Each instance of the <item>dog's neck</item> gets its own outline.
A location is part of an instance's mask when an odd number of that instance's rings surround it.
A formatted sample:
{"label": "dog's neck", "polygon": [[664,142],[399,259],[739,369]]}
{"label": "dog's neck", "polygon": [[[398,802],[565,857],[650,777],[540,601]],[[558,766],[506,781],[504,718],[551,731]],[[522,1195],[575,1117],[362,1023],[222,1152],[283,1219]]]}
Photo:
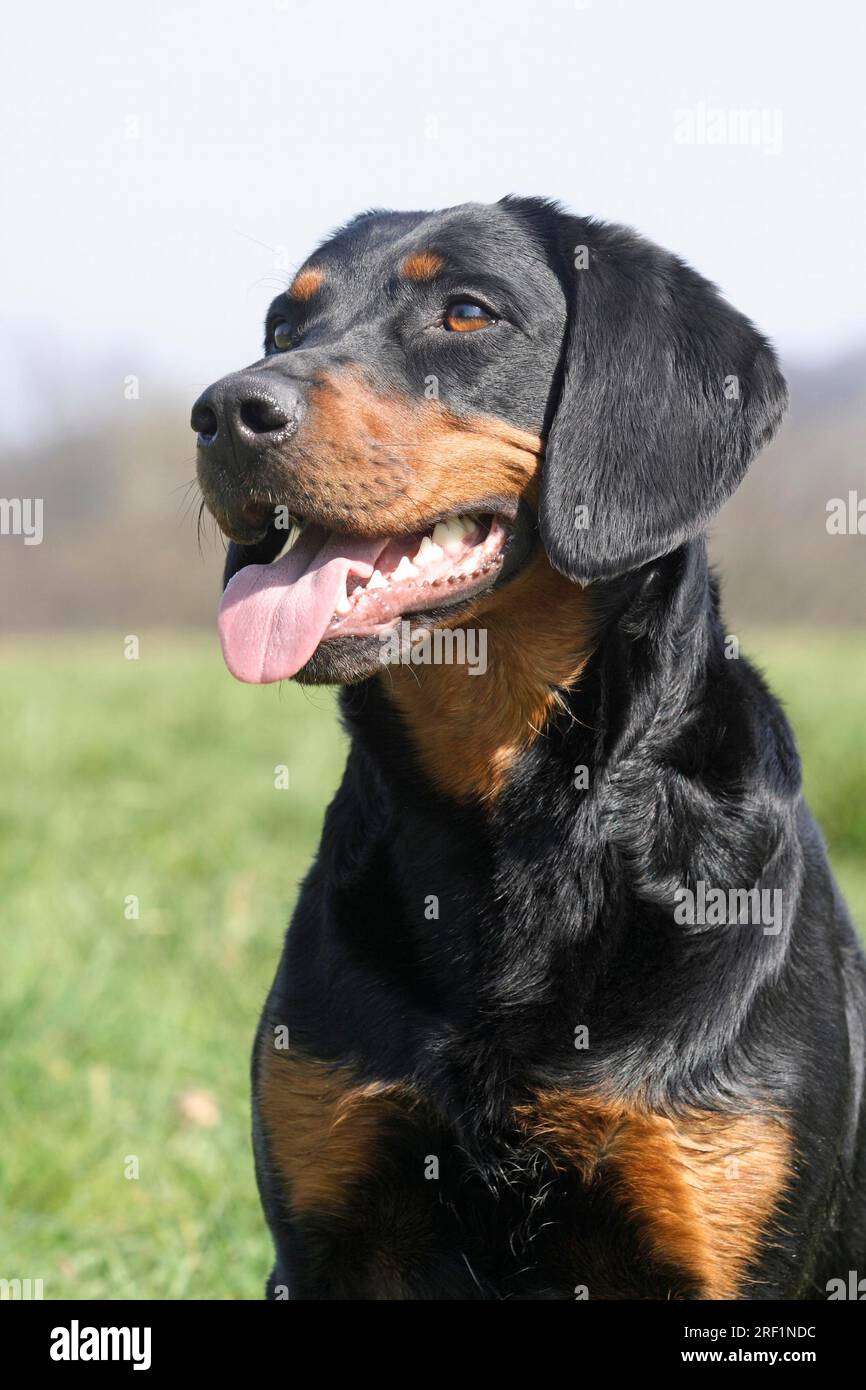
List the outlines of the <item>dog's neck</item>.
{"label": "dog's neck", "polygon": [[497,799],[521,753],[542,736],[553,713],[565,707],[565,694],[578,683],[592,651],[595,626],[588,591],[570,583],[541,556],[505,590],[504,601],[471,621],[471,632],[465,633],[476,664],[407,663],[389,667],[381,678],[383,688],[399,712],[425,774],[439,791],[458,801],[487,805]]}
{"label": "dog's neck", "polygon": [[471,620],[477,634],[483,633],[486,670],[474,676],[466,665],[412,663],[392,665],[360,685],[343,688],[342,704],[359,752],[370,758],[398,806],[408,792],[415,801],[432,796],[441,814],[452,810],[489,825],[530,767],[563,762],[562,776],[571,777],[575,760],[600,776],[622,730],[634,720],[667,725],[696,683],[702,683],[709,644],[719,644],[721,631],[703,543],[698,541],[635,574],[585,588],[570,582],[541,557],[503,590],[509,601]]}
{"label": "dog's neck", "polygon": [[[417,733],[379,676],[344,691],[342,704],[354,739],[343,787],[330,811],[321,853],[346,910],[347,933],[355,933],[356,905],[369,894],[390,904],[394,933],[365,942],[380,974],[393,954],[412,961],[412,989],[444,1018],[472,1016],[482,998],[491,1006],[482,1015],[518,1018],[542,1056],[551,1034],[562,1038],[565,1021],[591,1009],[613,1037],[621,1008],[640,1031],[651,976],[657,989],[679,979],[671,1038],[689,1034],[696,972],[715,971],[721,989],[747,1000],[785,956],[788,928],[781,922],[779,935],[711,933],[697,952],[692,929],[673,924],[674,896],[683,884],[784,886],[787,923],[796,903],[801,870],[795,824],[799,805],[798,763],[783,716],[745,661],[728,661],[702,544],[693,543],[624,583],[590,587],[595,625],[588,658],[580,641],[572,649],[581,674],[549,709],[542,735],[509,757],[497,795],[459,800],[425,769],[443,763],[452,782],[471,759],[459,739],[473,737],[494,714],[470,700],[430,735],[430,749],[420,752],[424,711],[436,711],[440,692],[414,694]],[[628,1037],[622,1057],[590,1058],[586,1066],[621,1068],[624,1085],[629,1074]],[[491,679],[454,672],[468,689]],[[619,970],[616,995],[604,992],[610,969]],[[759,742],[750,737],[754,719],[769,733]],[[669,1075],[660,1050],[658,1085]],[[494,752],[504,746],[499,733],[489,741]]]}

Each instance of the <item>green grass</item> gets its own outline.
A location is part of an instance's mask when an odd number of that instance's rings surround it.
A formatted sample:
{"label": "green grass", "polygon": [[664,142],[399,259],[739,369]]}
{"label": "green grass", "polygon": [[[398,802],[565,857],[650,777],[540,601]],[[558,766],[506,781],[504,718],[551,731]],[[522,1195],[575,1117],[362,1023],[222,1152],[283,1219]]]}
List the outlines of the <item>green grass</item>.
{"label": "green grass", "polygon": [[[125,661],[119,639],[69,638],[0,647],[0,724],[4,733],[4,794],[0,808],[0,867],[4,922],[0,1001],[4,1069],[0,1114],[0,1278],[43,1278],[46,1298],[257,1298],[269,1265],[269,1246],[255,1191],[248,1137],[248,1054],[256,1020],[277,961],[281,929],[319,833],[322,813],[338,778],[344,752],[330,693],[241,687],[224,673],[214,639],[145,636],[139,661]],[[836,868],[860,924],[866,921],[866,773],[862,711],[866,704],[866,640],[853,636],[757,636],[744,649],[756,654],[787,705],[801,741],[808,793],[827,835]],[[207,1092],[212,1112],[197,1117],[188,1093]],[[289,789],[274,789],[275,766],[289,767]],[[141,903],[138,920],[124,915],[130,894]],[[124,1175],[129,1155],[138,1159],[138,1179]]]}
{"label": "green grass", "polygon": [[861,934],[866,934],[866,634],[855,631],[817,632],[745,633],[741,648],[761,670],[782,702],[797,737],[803,766],[804,793],[826,839],[831,861]]}
{"label": "green grass", "polygon": [[[0,1277],[44,1278],[46,1297],[257,1297],[268,1267],[269,1249],[255,1194],[248,1140],[248,1058],[255,1022],[275,967],[283,924],[319,833],[322,812],[336,785],[344,755],[330,692],[245,688],[230,680],[211,639],[143,638],[139,661],[124,660],[120,641],[76,641],[4,650],[0,702],[6,761],[0,831],[4,932],[0,988],[0,1030],[5,1061],[0,1112],[0,1199],[13,1210],[0,1216]],[[220,1110],[219,1124],[207,1129],[182,1119],[178,1099],[191,1090],[208,1091]],[[289,767],[289,790],[275,790],[275,768]],[[140,898],[139,920],[124,916],[127,896]],[[126,1156],[138,1156],[140,1178],[125,1177]]]}

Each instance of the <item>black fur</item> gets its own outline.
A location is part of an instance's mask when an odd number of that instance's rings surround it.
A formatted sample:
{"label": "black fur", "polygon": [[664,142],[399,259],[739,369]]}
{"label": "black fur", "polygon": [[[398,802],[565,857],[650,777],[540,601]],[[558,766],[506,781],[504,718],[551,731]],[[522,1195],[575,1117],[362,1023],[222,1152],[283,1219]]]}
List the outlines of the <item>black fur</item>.
{"label": "black fur", "polygon": [[[698,535],[739,484],[753,456],[768,440],[781,420],[787,400],[785,384],[768,342],[704,280],[678,258],[625,231],[578,218],[564,218],[559,237],[565,256],[585,253],[585,267],[571,272],[573,298],[562,388],[548,443],[540,516],[542,537],[552,562],[571,578],[591,580],[626,572]],[[581,504],[588,506],[588,526],[576,527],[574,515]]]}
{"label": "black fur", "polygon": [[[701,1297],[701,1288],[680,1269],[647,1260],[637,1229],[604,1185],[588,1189],[528,1148],[515,1127],[514,1111],[538,1086],[640,1099],[658,1111],[778,1112],[789,1117],[797,1157],[778,1223],[747,1270],[741,1297],[825,1298],[827,1279],[866,1269],[866,1126],[863,1098],[866,969],[815,824],[803,802],[795,740],[777,702],[747,660],[729,660],[702,531],[781,418],[786,388],[767,342],[684,263],[621,229],[567,216],[543,201],[510,199],[494,209],[453,209],[444,214],[367,214],[342,231],[315,259],[352,268],[352,315],[381,278],[366,262],[417,229],[419,246],[459,246],[464,259],[537,302],[529,349],[473,344],[473,368],[441,367],[452,403],[544,429],[548,439],[539,523],[545,550],[560,571],[591,586],[599,640],[584,676],[489,807],[450,801],[425,778],[396,710],[376,677],[346,687],[341,698],[351,745],[344,780],[327,814],[320,850],[304,885],[260,1027],[259,1043],[287,1023],[294,1049],[355,1070],[360,1082],[410,1082],[420,1101],[403,1122],[387,1127],[374,1167],[339,1212],[297,1213],[279,1178],[258,1111],[254,1123],[259,1184],[277,1252],[270,1287],[301,1298],[573,1298],[575,1284],[588,1283],[591,1297]],[[781,888],[785,910],[777,935],[750,926],[680,926],[673,916],[676,889],[702,881],[725,888]],[[417,380],[418,365],[397,333],[362,349],[394,381]],[[333,351],[325,325],[307,348],[320,361]],[[423,1180],[425,1156],[439,1157],[439,1181]],[[574,1049],[575,1026],[589,1026],[591,1048]],[[233,549],[228,570],[262,556]],[[590,769],[588,788],[575,790],[574,768]],[[577,247],[588,247],[588,269],[572,268]],[[429,894],[439,898],[438,920],[424,916]],[[574,525],[578,506],[589,507],[589,527]]]}

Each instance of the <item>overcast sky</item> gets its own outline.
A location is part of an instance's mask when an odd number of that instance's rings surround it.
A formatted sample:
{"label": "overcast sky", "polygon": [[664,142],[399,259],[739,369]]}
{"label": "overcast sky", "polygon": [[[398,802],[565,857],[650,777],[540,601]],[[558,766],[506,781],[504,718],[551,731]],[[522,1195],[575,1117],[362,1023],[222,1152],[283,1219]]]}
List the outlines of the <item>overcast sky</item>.
{"label": "overcast sky", "polygon": [[[827,356],[864,340],[864,6],[848,0],[730,0],[717,5],[693,0],[447,0],[413,5],[404,0],[249,0],[176,3],[93,0],[76,7],[54,0],[7,10],[0,87],[4,139],[0,359],[8,422],[49,421],[55,393],[113,401],[122,370],[141,375],[143,391],[169,382],[185,396],[257,355],[262,314],[273,293],[328,229],[366,206],[433,207],[516,192],[555,195],[576,211],[628,223],[691,260],[790,354]],[[744,127],[739,112],[759,113]]]}

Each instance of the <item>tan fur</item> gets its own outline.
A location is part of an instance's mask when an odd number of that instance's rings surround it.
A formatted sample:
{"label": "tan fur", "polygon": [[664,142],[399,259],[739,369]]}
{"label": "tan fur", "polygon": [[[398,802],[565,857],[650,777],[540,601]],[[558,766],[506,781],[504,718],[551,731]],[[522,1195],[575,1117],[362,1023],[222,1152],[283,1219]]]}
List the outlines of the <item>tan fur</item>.
{"label": "tan fur", "polygon": [[325,277],[323,271],[314,267],[309,267],[301,270],[295,278],[288,292],[291,298],[301,302],[305,302],[313,297],[323,286]]}
{"label": "tan fur", "polygon": [[406,257],[401,264],[399,273],[405,279],[420,282],[425,282],[434,278],[442,269],[445,263],[442,257],[435,253],[425,250]]}
{"label": "tan fur", "polygon": [[493,416],[460,417],[447,410],[441,403],[405,394],[377,392],[355,371],[320,377],[309,389],[306,416],[295,438],[289,463],[294,503],[302,513],[314,515],[324,524],[361,536],[400,535],[426,527],[431,517],[464,508],[489,496],[519,497],[536,474],[542,447],[539,438]]}
{"label": "tan fur", "polygon": [[543,554],[537,555],[526,571],[500,590],[482,596],[470,615],[458,615],[453,625],[486,629],[487,671],[474,677],[461,665],[394,666],[381,678],[405,719],[421,764],[436,787],[458,800],[478,799],[490,803],[500,792],[520,752],[539,738],[560,700],[559,691],[577,683],[591,651],[591,616],[587,594],[553,570]]}
{"label": "tan fur", "polygon": [[[541,438],[492,415],[459,416],[438,401],[375,390],[357,369],[321,376],[309,389],[307,409],[287,463],[264,460],[257,479],[262,495],[285,495],[283,468],[290,469],[292,505],[300,514],[315,516],[323,525],[364,537],[407,535],[426,528],[434,517],[471,510],[491,499],[524,500],[534,509],[543,450]],[[587,595],[553,570],[540,550],[525,574],[495,593],[487,595],[454,625],[474,622],[487,628],[488,673],[470,678],[464,666],[395,667],[384,674],[385,687],[403,714],[425,770],[445,792],[460,798],[490,799],[498,794],[519,752],[540,735],[559,698],[557,691],[577,682],[589,654],[591,623]]]}
{"label": "tan fur", "polygon": [[748,1266],[768,1233],[791,1169],[792,1149],[789,1131],[781,1119],[765,1114],[721,1115],[705,1112],[666,1116],[567,1091],[540,1092],[534,1103],[520,1107],[516,1117],[525,1134],[561,1169],[573,1168],[587,1185],[605,1181],[637,1224],[649,1255],[680,1268],[698,1284],[704,1299],[737,1299]]}
{"label": "tan fur", "polygon": [[[535,502],[543,447],[540,439],[494,416],[458,417],[438,402],[377,393],[355,372],[322,378],[311,390],[306,425],[295,442],[293,481],[299,507],[335,526],[359,535],[406,534],[426,526],[432,516],[464,511],[488,497]],[[396,667],[382,678],[405,718],[424,768],[442,790],[458,798],[491,798],[498,794],[519,751],[538,737],[557,702],[556,687],[568,687],[578,679],[589,653],[589,606],[585,594],[553,570],[541,554],[526,573],[473,609],[476,623],[486,626],[489,670],[485,676],[469,677],[464,666]]]}
{"label": "tan fur", "polygon": [[289,1203],[295,1211],[335,1212],[342,1208],[355,1189],[375,1172],[378,1147],[383,1124],[413,1104],[409,1088],[378,1083],[360,1085],[347,1067],[333,1067],[299,1052],[278,1052],[266,1041],[260,1054],[258,1089],[261,1116],[266,1130],[269,1153],[285,1185]]}

